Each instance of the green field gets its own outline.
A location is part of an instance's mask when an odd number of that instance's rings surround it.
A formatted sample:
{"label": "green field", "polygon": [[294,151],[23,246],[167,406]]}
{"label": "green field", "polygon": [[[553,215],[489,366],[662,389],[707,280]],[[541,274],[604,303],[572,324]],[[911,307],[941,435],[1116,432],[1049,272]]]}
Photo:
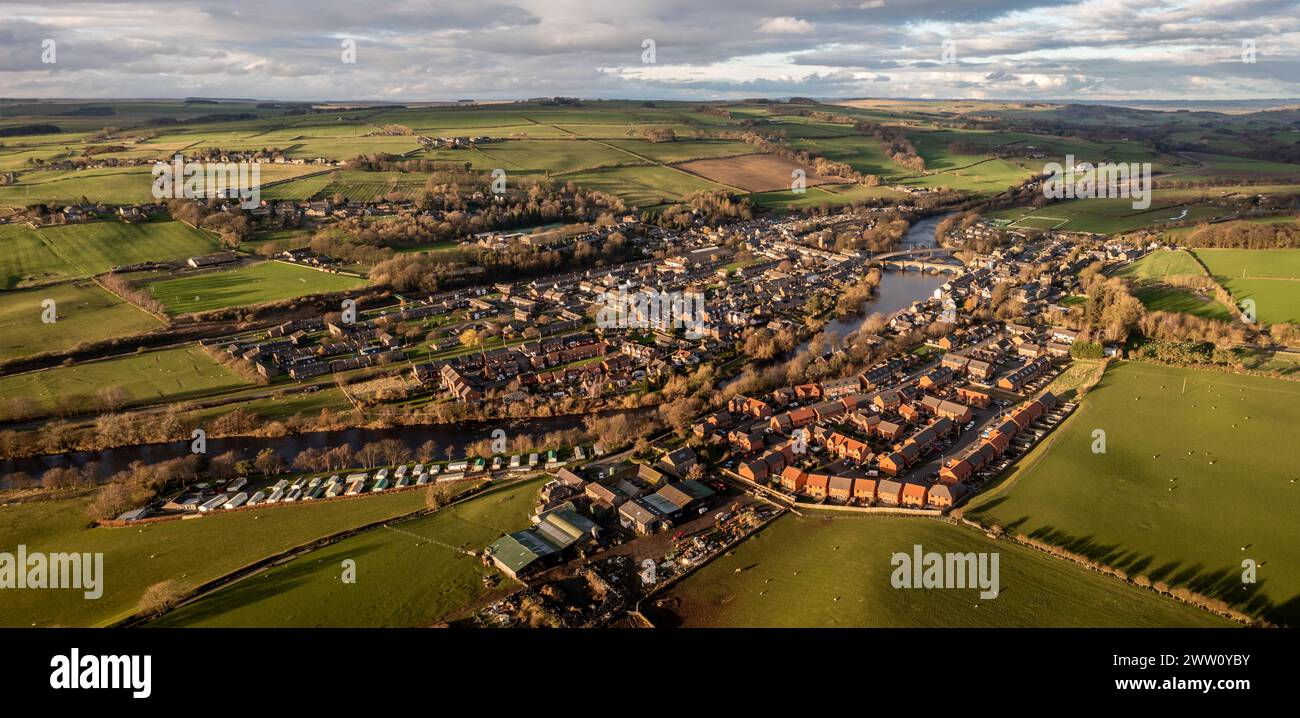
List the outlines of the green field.
{"label": "green field", "polygon": [[130,394],[132,404],[166,399],[178,400],[247,386],[247,382],[216,363],[196,346],[186,346],[67,366],[61,366],[31,373],[0,377],[0,397],[31,397],[43,408],[53,408],[61,400],[79,396],[92,397],[101,387],[120,386]]}
{"label": "green field", "polygon": [[114,267],[149,261],[173,260],[211,252],[219,247],[213,235],[176,221],[154,222],[131,224],[113,221],[105,221],[73,225],[45,227],[35,231],[39,238],[61,262],[60,271],[73,277],[102,273]]}
{"label": "green field", "polygon": [[104,554],[104,595],[98,600],[85,600],[80,590],[6,591],[6,600],[0,603],[0,626],[103,626],[133,614],[145,589],[158,582],[171,579],[190,589],[259,560],[336,532],[418,510],[424,506],[424,492],[406,491],[352,500],[276,506],[262,511],[244,511],[136,528],[105,529],[90,528],[85,515],[86,499],[55,500],[0,506],[0,544],[6,552],[23,543],[31,551],[100,552]]}
{"label": "green field", "polygon": [[[0,361],[47,352],[65,350],[80,344],[150,331],[161,327],[162,323],[147,313],[122,301],[88,281],[78,283],[67,283],[35,289],[21,290],[0,293]],[[42,322],[42,303],[47,299],[54,300],[58,319],[54,324]]]}
{"label": "green field", "polygon": [[1148,310],[1190,314],[1206,318],[1224,321],[1232,321],[1235,317],[1228,308],[1211,296],[1198,294],[1191,289],[1166,285],[1156,282],[1146,282],[1135,287],[1134,294]]}
{"label": "green field", "polygon": [[[478,552],[502,534],[525,528],[541,478],[495,490],[428,516],[382,528],[374,529],[307,554],[243,580],[165,616],[158,626],[191,626],[392,627],[429,625],[489,593],[481,578],[496,571],[483,566],[479,558],[459,552],[457,548]],[[340,581],[340,567],[347,558],[356,561],[356,583],[346,585]]]}
{"label": "green field", "polygon": [[1152,252],[1120,269],[1115,275],[1138,278],[1155,279],[1173,275],[1187,275],[1204,276],[1205,271],[1188,252],[1161,250]]}
{"label": "green field", "polygon": [[[982,522],[1058,545],[1128,572],[1224,600],[1245,613],[1292,625],[1300,623],[1300,544],[1295,517],[1300,505],[1300,472],[1295,467],[1293,445],[1300,385],[1289,381],[1123,362],[1109,369],[1072,417],[1007,473],[996,487],[972,501],[966,512]],[[1240,578],[1243,558],[1259,562],[1259,583],[1244,588]],[[1093,430],[1106,431],[1106,453],[1093,453]]]}
{"label": "green field", "polygon": [[1196,249],[1195,253],[1239,303],[1248,299],[1254,301],[1257,321],[1266,324],[1285,322],[1300,323],[1300,249],[1267,249],[1257,250],[1235,249]]}
{"label": "green field", "polygon": [[1035,228],[1055,228],[1063,231],[1108,234],[1120,233],[1176,221],[1194,221],[1222,216],[1232,213],[1228,209],[1208,204],[1178,205],[1179,200],[1176,196],[1156,191],[1150,208],[1143,210],[1133,208],[1131,198],[1098,198],[1067,200],[1035,210],[1016,208],[989,213],[988,218],[1008,221],[1013,226],[1027,226]]}
{"label": "green field", "polygon": [[0,289],[7,289],[50,280],[69,275],[74,271],[43,241],[40,234],[25,225],[9,224],[0,224]]}
{"label": "green field", "polygon": [[[852,515],[787,515],[671,589],[668,596],[679,604],[673,610],[688,627],[1152,627],[1231,625],[1214,616],[1013,543],[988,539],[976,531],[929,519]],[[891,555],[896,552],[911,553],[915,544],[927,552],[998,552],[1000,594],[994,599],[981,598],[978,589],[895,589],[891,583]]]}
{"label": "green field", "polygon": [[1227,278],[1250,278],[1300,279],[1300,249],[1195,249],[1195,254],[1201,259],[1214,275]]}
{"label": "green field", "polygon": [[643,166],[607,168],[565,175],[564,179],[586,187],[618,196],[632,206],[647,207],[680,200],[696,191],[721,189],[721,185],[682,171],[662,166],[647,165]]}
{"label": "green field", "polygon": [[147,288],[152,295],[166,305],[169,313],[180,314],[207,311],[237,306],[245,306],[288,299],[313,294],[344,291],[365,285],[366,281],[358,277],[322,272],[309,268],[273,261],[268,261],[232,269],[192,275],[150,283]]}

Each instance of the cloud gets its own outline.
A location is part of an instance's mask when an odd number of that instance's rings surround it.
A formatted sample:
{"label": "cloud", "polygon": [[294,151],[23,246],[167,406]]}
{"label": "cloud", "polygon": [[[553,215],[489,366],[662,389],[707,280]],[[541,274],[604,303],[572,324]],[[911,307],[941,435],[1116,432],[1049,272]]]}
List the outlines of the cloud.
{"label": "cloud", "polygon": [[813,25],[805,20],[793,17],[783,16],[784,17],[766,18],[759,23],[759,31],[776,34],[807,34],[813,32]]}
{"label": "cloud", "polygon": [[[175,97],[198,95],[295,100],[390,100],[509,99],[551,94],[614,98],[700,99],[795,94],[823,97],[889,93],[896,97],[962,97],[977,93],[1008,99],[1069,99],[1272,98],[1300,96],[1300,18],[1285,0],[1073,0],[910,0],[906,2],[842,0],[497,0],[452,5],[440,0],[391,0],[371,4],[331,0],[139,0],[108,4],[69,0],[6,0],[4,24],[0,24],[0,97]],[[357,64],[340,63],[341,39],[357,39]],[[57,41],[58,63],[42,63],[41,40]],[[1241,63],[1242,39],[1256,41],[1257,63]],[[940,63],[945,39],[955,39],[958,63]],[[643,39],[657,43],[654,64],[642,62]]]}

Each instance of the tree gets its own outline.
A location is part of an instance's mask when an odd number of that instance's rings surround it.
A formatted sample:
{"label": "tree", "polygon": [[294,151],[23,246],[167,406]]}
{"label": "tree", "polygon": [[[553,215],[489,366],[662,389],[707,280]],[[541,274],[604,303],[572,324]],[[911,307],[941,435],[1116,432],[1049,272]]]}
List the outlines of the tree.
{"label": "tree", "polygon": [[164,613],[172,608],[182,600],[185,594],[184,590],[177,581],[169,579],[151,585],[145,590],[137,607],[137,613],[146,616],[155,616]]}
{"label": "tree", "polygon": [[283,461],[277,451],[269,447],[260,450],[254,461],[254,467],[265,475],[269,476],[280,472],[283,468]]}
{"label": "tree", "polygon": [[417,460],[423,463],[428,463],[432,461],[438,449],[438,445],[436,441],[429,439],[422,443],[418,448],[416,452]]}

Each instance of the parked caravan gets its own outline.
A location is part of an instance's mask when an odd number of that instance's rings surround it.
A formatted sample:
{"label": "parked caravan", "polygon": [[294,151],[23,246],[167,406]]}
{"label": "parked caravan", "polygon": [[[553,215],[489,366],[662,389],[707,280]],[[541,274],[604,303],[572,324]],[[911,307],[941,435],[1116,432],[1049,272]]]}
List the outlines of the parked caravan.
{"label": "parked caravan", "polygon": [[292,489],[301,491],[306,484],[306,477],[300,477],[292,483]]}
{"label": "parked caravan", "polygon": [[266,491],[258,491],[251,496],[246,504],[249,506],[255,506],[263,503],[268,495]]}
{"label": "parked caravan", "polygon": [[281,479],[274,484],[272,488],[278,490],[283,490],[289,487],[289,483],[287,479]]}
{"label": "parked caravan", "polygon": [[324,480],[323,477],[316,477],[311,479],[307,486],[307,490],[313,490],[319,486],[322,482]]}
{"label": "parked caravan", "polygon": [[239,492],[222,506],[226,509],[233,509],[244,505],[248,500],[248,494],[245,492]]}
{"label": "parked caravan", "polygon": [[350,483],[348,488],[346,491],[346,495],[351,496],[358,495],[363,491],[365,483],[364,479],[358,479]]}
{"label": "parked caravan", "polygon": [[405,464],[397,467],[394,473],[394,478],[400,482],[401,479],[405,478],[407,474],[408,468]]}
{"label": "parked caravan", "polygon": [[373,485],[371,491],[374,492],[381,492],[387,489],[390,485],[389,480],[385,477],[381,477],[376,480]]}
{"label": "parked caravan", "polygon": [[389,474],[388,469],[386,468],[382,468],[377,472],[375,477],[376,481],[386,480]]}
{"label": "parked caravan", "polygon": [[425,485],[429,480],[429,475],[426,473],[421,473],[417,475],[416,481],[416,485],[419,486]]}
{"label": "parked caravan", "polygon": [[243,477],[240,477],[233,480],[226,485],[225,491],[230,492],[238,492],[248,483],[247,479]]}
{"label": "parked caravan", "polygon": [[509,467],[510,471],[516,471],[520,470],[521,466],[521,455],[515,455],[510,458]]}
{"label": "parked caravan", "polygon": [[205,513],[222,507],[229,499],[229,495],[223,493],[215,496],[209,499],[199,506],[199,511]]}
{"label": "parked caravan", "polygon": [[284,488],[277,488],[272,491],[270,496],[266,499],[266,503],[271,504],[280,502],[284,496]]}
{"label": "parked caravan", "polygon": [[533,468],[537,466],[539,462],[539,453],[531,453],[528,460],[528,467]]}
{"label": "parked caravan", "polygon": [[284,498],[284,502],[295,502],[300,498],[303,492],[303,488],[292,488]]}

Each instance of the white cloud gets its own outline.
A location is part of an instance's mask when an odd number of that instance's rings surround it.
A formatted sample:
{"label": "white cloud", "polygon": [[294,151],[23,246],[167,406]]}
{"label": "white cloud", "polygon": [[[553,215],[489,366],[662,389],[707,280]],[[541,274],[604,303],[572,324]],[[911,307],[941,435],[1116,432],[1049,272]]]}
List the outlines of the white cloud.
{"label": "white cloud", "polygon": [[758,27],[761,32],[776,34],[810,34],[814,29],[812,24],[805,20],[788,16],[768,18],[761,21]]}

